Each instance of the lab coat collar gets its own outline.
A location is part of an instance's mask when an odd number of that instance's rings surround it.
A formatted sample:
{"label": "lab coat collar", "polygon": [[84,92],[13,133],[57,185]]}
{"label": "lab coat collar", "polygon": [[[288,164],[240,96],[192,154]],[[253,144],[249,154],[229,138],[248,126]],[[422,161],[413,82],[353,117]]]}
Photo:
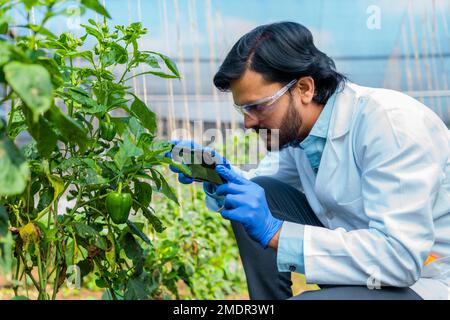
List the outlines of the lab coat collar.
{"label": "lab coat collar", "polygon": [[340,159],[345,156],[342,153],[342,148],[339,147],[342,142],[339,138],[343,137],[350,131],[353,115],[356,109],[357,103],[357,94],[358,86],[346,81],[342,88],[337,89],[336,98],[332,112],[328,134],[327,142],[324,149],[314,187],[315,193],[320,200],[323,201],[328,198],[333,198],[338,189],[334,188],[329,188],[329,182],[331,178],[335,173],[340,164]]}
{"label": "lab coat collar", "polygon": [[336,95],[336,99],[334,107],[332,111],[330,126],[328,133],[328,137],[331,139],[336,139],[341,137],[346,134],[349,130],[351,125],[351,120],[354,112],[356,99],[356,85],[348,81],[346,81],[341,87],[337,89]]}
{"label": "lab coat collar", "polygon": [[[308,136],[314,136],[326,139],[330,121],[336,97],[336,93],[333,93],[333,94],[328,100],[315,123]],[[302,143],[299,144],[302,146]]]}

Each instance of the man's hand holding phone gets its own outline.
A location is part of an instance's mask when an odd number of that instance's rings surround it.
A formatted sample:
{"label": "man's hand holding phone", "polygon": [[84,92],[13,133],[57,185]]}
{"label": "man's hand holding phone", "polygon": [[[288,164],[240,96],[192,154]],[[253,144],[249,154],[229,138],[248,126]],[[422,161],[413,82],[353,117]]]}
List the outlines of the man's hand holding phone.
{"label": "man's hand holding phone", "polygon": [[210,197],[207,197],[207,206],[212,210],[220,212],[223,218],[241,223],[251,238],[258,242],[266,249],[279,232],[281,228],[283,221],[272,216],[266,200],[264,189],[255,183],[242,177],[233,171],[230,164],[213,150],[209,148],[204,148],[197,144],[191,141],[174,141],[175,145],[170,156],[175,160],[176,157],[187,153],[189,161],[192,154],[194,161],[196,155],[206,155],[213,158],[213,165],[210,159],[204,163],[194,165],[201,166],[217,174],[224,183],[215,183],[207,179],[211,176],[204,174],[187,176],[178,168],[171,166],[172,170],[179,174],[179,182],[187,184],[199,180],[204,182],[203,186],[205,193]]}
{"label": "man's hand holding phone", "polygon": [[[224,208],[225,197],[216,194],[216,190],[218,186],[226,182],[216,171],[216,165],[220,164],[231,170],[231,166],[225,158],[221,156],[214,150],[210,148],[204,147],[192,141],[182,140],[184,141],[172,140],[173,147],[171,152],[166,155],[176,162],[183,162],[190,171],[190,175],[188,175],[172,164],[170,168],[173,172],[177,173],[179,182],[185,184],[189,184],[195,181],[203,182],[203,187],[204,191],[208,196],[206,199],[206,204],[209,209],[214,211],[221,212]],[[202,161],[190,165],[185,162],[192,162],[197,154],[198,155],[205,156],[205,163]]]}
{"label": "man's hand holding phone", "polygon": [[166,155],[171,158],[176,162],[181,162],[186,165],[190,172],[189,175],[173,165],[169,166],[173,172],[178,173],[178,179],[180,183],[189,184],[195,181],[211,183],[214,184],[219,185],[225,182],[215,171],[216,165],[224,165],[231,170],[231,166],[225,158],[221,156],[213,149],[208,147],[204,147],[192,141],[184,140],[172,140],[173,147],[171,152]]}

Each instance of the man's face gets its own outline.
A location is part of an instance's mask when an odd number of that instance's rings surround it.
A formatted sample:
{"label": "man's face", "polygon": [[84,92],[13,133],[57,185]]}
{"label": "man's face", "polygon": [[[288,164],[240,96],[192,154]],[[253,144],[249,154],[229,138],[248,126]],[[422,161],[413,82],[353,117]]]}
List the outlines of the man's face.
{"label": "man's face", "polygon": [[[258,132],[262,129],[268,129],[267,138],[263,135],[261,135],[267,146],[268,150],[271,150],[271,146],[279,146],[280,149],[291,141],[304,139],[312,128],[311,121],[311,115],[308,108],[302,103],[309,101],[301,98],[300,82],[293,86],[290,90],[281,96],[273,105],[267,113],[262,112],[262,117],[252,117],[246,114],[244,116],[244,124],[247,129],[251,128]],[[259,73],[249,70],[247,70],[240,79],[235,80],[231,82],[231,89],[235,103],[239,105],[248,104],[261,99],[271,96],[283,87],[280,83],[269,83]],[[279,129],[279,143],[271,140],[275,135],[269,132],[275,129]]]}

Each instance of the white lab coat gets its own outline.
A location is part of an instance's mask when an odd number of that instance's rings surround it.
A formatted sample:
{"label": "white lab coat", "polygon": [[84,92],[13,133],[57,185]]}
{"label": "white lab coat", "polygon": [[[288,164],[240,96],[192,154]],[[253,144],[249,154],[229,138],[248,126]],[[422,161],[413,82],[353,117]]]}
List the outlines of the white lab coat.
{"label": "white lab coat", "polygon": [[[247,178],[260,175],[272,176],[292,185],[304,192],[313,210],[326,228],[306,226],[304,233],[304,252],[305,274],[308,283],[350,285],[380,284],[401,287],[410,287],[425,299],[449,299],[450,295],[450,132],[441,119],[427,107],[416,100],[397,91],[363,87],[348,82],[337,97],[333,108],[329,130],[318,173],[316,178],[305,154],[300,148],[287,148],[278,153],[270,153],[256,170],[243,173]],[[425,261],[430,253],[438,254],[441,258],[424,267]]]}

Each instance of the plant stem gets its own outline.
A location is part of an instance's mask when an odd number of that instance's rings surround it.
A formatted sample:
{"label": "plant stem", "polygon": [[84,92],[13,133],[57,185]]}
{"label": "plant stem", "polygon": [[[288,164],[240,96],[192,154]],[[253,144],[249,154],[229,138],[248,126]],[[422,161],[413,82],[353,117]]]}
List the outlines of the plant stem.
{"label": "plant stem", "polygon": [[40,251],[40,247],[37,245],[36,249],[37,255],[38,270],[40,287],[39,294],[39,300],[41,300],[46,299],[45,295],[46,291],[46,277],[45,277],[43,268],[41,256]]}
{"label": "plant stem", "polygon": [[27,213],[27,218],[29,223],[30,221],[30,206],[31,190],[31,185],[32,181],[28,182],[27,191],[27,199],[26,203],[27,209],[26,207]]}
{"label": "plant stem", "polygon": [[104,215],[104,213],[97,209],[91,206],[87,206],[87,208],[89,208],[93,210],[102,215]]}
{"label": "plant stem", "polygon": [[60,195],[63,195],[69,186],[69,184],[66,184],[62,192],[54,197],[52,201],[47,207],[42,210],[34,220],[34,221],[38,221],[51,209],[52,205],[54,205],[55,201],[57,204],[57,200]]}
{"label": "plant stem", "polygon": [[17,294],[19,278],[20,266],[20,259],[17,258],[16,261],[17,259],[16,271],[13,279],[15,280],[15,283],[13,287],[14,292],[15,296],[19,295]]}
{"label": "plant stem", "polygon": [[[22,251],[20,251],[19,254],[20,254],[20,258],[23,260],[24,270],[25,274],[30,277],[36,289],[40,292],[40,285],[31,273],[31,270],[27,267],[25,258]],[[25,279],[25,286],[28,291],[28,286],[26,282],[26,277]]]}
{"label": "plant stem", "polygon": [[129,71],[129,66],[127,61],[127,64],[125,70],[120,79],[118,83],[119,84],[123,82],[124,80],[124,78]]}
{"label": "plant stem", "polygon": [[[149,73],[147,72],[140,72],[142,73],[138,73],[123,80],[121,79],[120,83],[121,82],[125,82],[139,76],[144,75]],[[175,78],[177,77],[172,77]]]}
{"label": "plant stem", "polygon": [[[73,64],[73,60],[71,56],[69,59],[70,63],[71,81],[71,85],[74,86],[74,79]],[[71,118],[73,114],[73,100],[71,100],[69,105],[68,108],[68,112]]]}
{"label": "plant stem", "polygon": [[[117,297],[114,290],[109,282],[107,278],[102,275],[99,276],[104,280],[107,285],[113,299],[113,300],[117,300]],[[96,257],[95,256],[94,261],[97,265],[101,271],[105,271],[102,269],[104,269],[103,267]]]}
{"label": "plant stem", "polygon": [[59,252],[57,248],[56,252],[55,265],[56,270],[56,274],[53,287],[52,300],[54,300],[56,299],[56,295],[58,291],[58,286],[60,274],[61,268],[59,264]]}

